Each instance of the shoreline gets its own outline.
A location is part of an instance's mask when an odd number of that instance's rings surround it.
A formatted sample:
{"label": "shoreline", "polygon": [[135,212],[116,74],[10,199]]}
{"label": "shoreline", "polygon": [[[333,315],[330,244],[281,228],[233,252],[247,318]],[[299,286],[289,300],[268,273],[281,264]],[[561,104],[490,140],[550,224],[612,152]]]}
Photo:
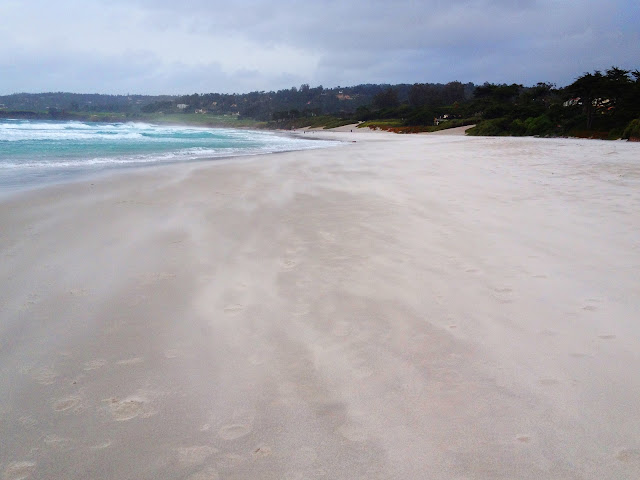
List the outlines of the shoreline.
{"label": "shoreline", "polygon": [[638,144],[572,140],[322,131],[311,135],[345,141],[338,147],[270,154],[266,157],[235,157],[220,163],[174,164],[39,189],[0,200],[0,439],[0,472],[10,478],[326,478],[523,478],[634,478],[640,475],[640,378],[638,307],[640,167],[637,162]]}
{"label": "shoreline", "polygon": [[[27,192],[49,187],[58,186],[80,182],[88,182],[97,181],[101,178],[121,174],[125,175],[136,171],[175,165],[186,165],[202,163],[222,162],[235,159],[247,159],[268,155],[306,150],[307,148],[302,147],[298,148],[273,151],[259,151],[235,153],[216,156],[178,160],[141,161],[137,163],[123,164],[105,162],[103,166],[97,167],[77,165],[72,169],[67,167],[65,172],[58,171],[61,167],[53,166],[54,172],[38,172],[37,176],[42,179],[27,178],[27,182],[16,180],[10,183],[8,179],[2,179],[0,185],[0,198],[6,198],[22,192]],[[274,130],[269,132],[274,135],[286,138],[300,138],[305,140],[326,141],[331,141],[331,139],[299,136],[292,132]],[[247,129],[241,129],[230,127],[200,127],[204,129],[219,128],[223,130],[246,130],[264,134],[265,130]],[[323,148],[330,148],[335,145],[328,145]],[[158,157],[167,152],[159,152]],[[175,125],[184,127],[189,125]]]}
{"label": "shoreline", "polygon": [[[75,116],[69,115],[57,118],[53,118],[46,114],[42,114],[35,112],[21,112],[29,114],[25,116],[14,116],[0,115],[0,118],[20,120],[20,119],[31,120],[72,121],[95,123],[143,123],[161,126],[179,126],[210,129],[211,128],[264,131],[279,132],[298,132],[303,130],[327,132],[336,131],[345,131],[345,127],[355,129],[361,122],[333,128],[329,129],[324,129],[324,127],[302,128],[283,129],[259,126],[260,121],[256,120],[257,124],[252,126],[232,125],[221,123],[202,123],[185,121],[183,122],[175,122],[171,121],[165,122],[156,120],[137,118],[130,119],[115,117],[109,117],[97,119],[90,118],[96,115],[83,115]],[[594,136],[581,136],[577,137],[567,136],[527,136],[520,135],[516,136],[490,136],[486,138],[558,138],[611,141],[621,141],[636,142],[640,141],[636,136],[628,139],[620,138],[601,138]],[[462,129],[466,130],[476,126],[475,124],[428,132],[409,133],[409,135],[425,135],[442,134],[447,135],[450,133],[440,133]],[[394,132],[384,131],[388,133],[396,133]]]}

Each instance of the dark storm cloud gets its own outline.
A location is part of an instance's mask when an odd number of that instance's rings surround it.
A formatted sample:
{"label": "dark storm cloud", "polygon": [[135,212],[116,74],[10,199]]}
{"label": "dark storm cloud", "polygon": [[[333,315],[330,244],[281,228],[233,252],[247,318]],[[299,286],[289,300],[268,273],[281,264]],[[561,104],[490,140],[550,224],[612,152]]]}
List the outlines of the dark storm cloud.
{"label": "dark storm cloud", "polygon": [[81,91],[177,93],[185,92],[265,90],[286,87],[303,82],[328,86],[376,82],[444,82],[453,80],[534,83],[542,80],[565,84],[585,71],[617,65],[626,68],[640,67],[640,5],[634,0],[560,2],[556,0],[372,1],[361,0],[312,2],[255,0],[242,2],[145,0],[29,2],[6,1],[0,8],[0,16],[6,19],[0,26],[0,92],[25,90],[36,91],[59,89]]}

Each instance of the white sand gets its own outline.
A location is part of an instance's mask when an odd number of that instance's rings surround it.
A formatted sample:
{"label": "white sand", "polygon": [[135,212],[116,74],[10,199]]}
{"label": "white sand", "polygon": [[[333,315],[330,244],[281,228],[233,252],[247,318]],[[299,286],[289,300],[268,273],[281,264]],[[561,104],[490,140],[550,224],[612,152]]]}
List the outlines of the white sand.
{"label": "white sand", "polygon": [[606,479],[640,479],[640,144],[595,141],[393,135],[358,131],[313,134],[355,141],[342,147],[205,164],[148,169],[14,196],[0,202],[0,475],[5,479]]}

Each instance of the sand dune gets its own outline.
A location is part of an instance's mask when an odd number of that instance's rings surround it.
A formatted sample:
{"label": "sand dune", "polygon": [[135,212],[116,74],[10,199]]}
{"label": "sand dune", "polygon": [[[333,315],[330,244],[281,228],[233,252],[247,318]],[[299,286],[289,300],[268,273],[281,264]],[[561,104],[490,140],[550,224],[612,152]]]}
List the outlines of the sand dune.
{"label": "sand dune", "polygon": [[8,197],[0,202],[0,471],[6,479],[310,479],[640,479],[640,215],[640,146],[619,142],[387,134],[346,131],[313,134],[347,141],[342,147],[185,166],[173,166],[129,172]]}

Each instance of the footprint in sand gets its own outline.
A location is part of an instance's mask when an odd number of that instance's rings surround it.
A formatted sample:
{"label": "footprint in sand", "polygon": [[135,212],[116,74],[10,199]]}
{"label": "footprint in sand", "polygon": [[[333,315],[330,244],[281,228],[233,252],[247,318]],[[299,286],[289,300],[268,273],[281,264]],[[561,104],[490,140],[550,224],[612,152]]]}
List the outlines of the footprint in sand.
{"label": "footprint in sand", "polygon": [[14,462],[10,463],[4,471],[3,480],[23,480],[29,478],[35,470],[36,464],[32,462],[23,461],[21,462]]}
{"label": "footprint in sand", "polygon": [[80,397],[76,396],[70,396],[64,398],[58,399],[54,404],[53,409],[58,412],[62,412],[67,411],[72,409],[76,410],[80,405],[81,401]]}
{"label": "footprint in sand", "polygon": [[303,304],[295,307],[293,311],[292,310],[292,315],[299,317],[304,316],[309,314],[311,310],[309,305]]}
{"label": "footprint in sand", "polygon": [[570,353],[569,355],[574,358],[583,358],[590,357],[590,355],[586,353],[578,352],[572,352],[574,353]]}
{"label": "footprint in sand", "polygon": [[499,288],[495,288],[493,289],[496,294],[495,297],[498,301],[499,303],[504,304],[512,303],[511,295],[513,291],[511,288],[505,287],[501,287]]}
{"label": "footprint in sand", "polygon": [[32,378],[38,383],[44,385],[50,385],[54,384],[59,376],[57,372],[54,371],[47,367],[43,367],[31,373]]}
{"label": "footprint in sand", "polygon": [[640,466],[640,449],[623,449],[618,451],[615,457],[618,460],[625,463],[638,463]]}
{"label": "footprint in sand", "polygon": [[38,424],[38,422],[34,417],[30,416],[23,416],[18,419],[18,420],[23,427],[28,428],[35,428]]}
{"label": "footprint in sand", "polygon": [[117,365],[128,366],[135,365],[143,362],[143,358],[139,357],[134,357],[132,358],[120,360],[116,362]]}
{"label": "footprint in sand", "polygon": [[336,235],[333,233],[325,231],[320,231],[318,232],[322,239],[329,243],[335,243],[336,239]]}
{"label": "footprint in sand", "polygon": [[308,278],[298,278],[300,279],[296,279],[295,284],[296,287],[302,289],[308,288],[312,283],[312,281]]}
{"label": "footprint in sand", "polygon": [[269,456],[272,454],[272,450],[269,446],[263,445],[262,445],[258,447],[253,451],[253,456],[256,458],[261,458]]}
{"label": "footprint in sand", "polygon": [[617,338],[618,337],[614,334],[605,334],[601,335],[598,335],[598,338],[605,340],[612,340]]}
{"label": "footprint in sand", "polygon": [[85,297],[89,295],[89,291],[87,289],[81,288],[73,288],[68,291],[68,292],[71,296],[78,297]]}
{"label": "footprint in sand", "polygon": [[251,432],[252,428],[251,426],[244,424],[230,424],[222,427],[218,432],[218,434],[222,439],[231,441],[242,437],[246,435]]}
{"label": "footprint in sand", "polygon": [[284,258],[280,260],[281,266],[282,266],[284,270],[289,270],[293,268],[298,264],[295,260],[288,258]]}
{"label": "footprint in sand", "polygon": [[231,304],[224,307],[224,313],[230,315],[234,315],[240,313],[244,308],[244,306],[239,304]]}
{"label": "footprint in sand", "polygon": [[539,384],[543,386],[551,386],[558,385],[559,383],[559,381],[555,379],[551,378],[543,378],[538,381]]}
{"label": "footprint in sand", "polygon": [[212,467],[208,467],[201,471],[195,473],[187,477],[187,480],[219,480],[220,477],[218,471]]}
{"label": "footprint in sand", "polygon": [[103,367],[107,363],[105,359],[94,359],[96,360],[89,361],[84,363],[84,365],[83,369],[86,371],[90,371],[99,369]]}
{"label": "footprint in sand", "polygon": [[172,279],[176,277],[176,273],[164,272],[158,272],[154,273],[150,273],[143,275],[139,277],[139,285],[144,286],[149,285],[155,283]]}
{"label": "footprint in sand", "polygon": [[242,455],[234,454],[226,454],[217,460],[217,467],[224,469],[232,469],[236,468],[247,460]]}
{"label": "footprint in sand", "polygon": [[45,436],[43,440],[46,445],[53,448],[60,449],[65,449],[70,447],[71,441],[70,439],[58,436],[59,435],[52,434]]}
{"label": "footprint in sand", "polygon": [[596,305],[600,303],[600,299],[589,298],[585,300],[584,300],[586,305],[584,306],[583,306],[582,310],[592,312],[598,311],[598,307]]}
{"label": "footprint in sand", "polygon": [[512,291],[512,289],[507,287],[498,287],[494,288],[494,291],[498,293],[511,293]]}
{"label": "footprint in sand", "polygon": [[28,300],[21,306],[19,310],[22,311],[26,311],[30,309],[39,303],[39,296],[35,294],[29,294],[28,296]]}
{"label": "footprint in sand", "polygon": [[114,398],[103,400],[107,404],[113,418],[117,421],[127,421],[140,416],[144,418],[151,416],[154,412],[151,411],[148,404],[148,400],[140,396],[131,396],[121,400]]}
{"label": "footprint in sand", "polygon": [[203,464],[208,457],[218,452],[218,449],[205,445],[197,446],[178,448],[177,450],[179,463],[188,465],[198,465]]}
{"label": "footprint in sand", "polygon": [[557,335],[557,332],[552,330],[545,329],[545,330],[540,331],[540,335],[546,336],[548,337],[552,337]]}
{"label": "footprint in sand", "polygon": [[111,446],[112,444],[111,440],[106,440],[106,441],[100,444],[95,445],[90,447],[91,449],[96,450],[102,450],[107,448]]}
{"label": "footprint in sand", "polygon": [[248,359],[247,359],[250,364],[254,366],[258,366],[262,365],[266,363],[266,359],[265,356],[258,353],[257,353],[248,357]]}

